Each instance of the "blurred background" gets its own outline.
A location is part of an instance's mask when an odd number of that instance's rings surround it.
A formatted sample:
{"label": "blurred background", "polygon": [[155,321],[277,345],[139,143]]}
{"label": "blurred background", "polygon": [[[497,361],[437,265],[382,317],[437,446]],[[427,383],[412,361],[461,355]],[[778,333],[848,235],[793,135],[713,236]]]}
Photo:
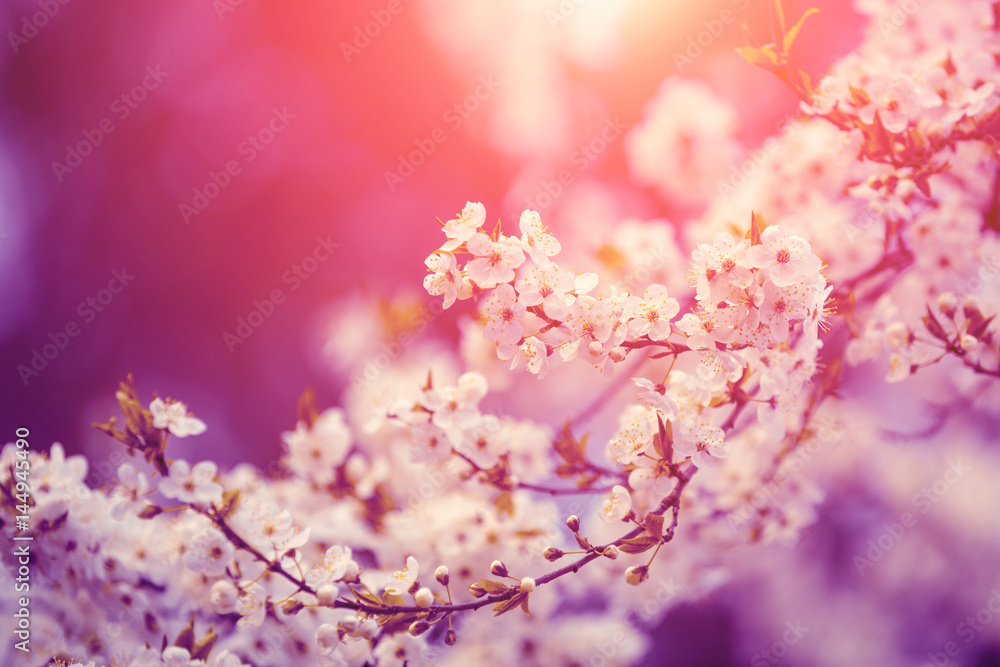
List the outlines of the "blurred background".
{"label": "blurred background", "polygon": [[[29,427],[34,448],[61,442],[69,453],[86,453],[97,466],[114,448],[90,423],[118,414],[113,392],[129,372],[134,373],[140,397],[151,400],[153,391],[180,399],[209,425],[205,437],[179,443],[177,453],[205,445],[223,466],[246,460],[263,466],[280,456],[280,433],[294,425],[298,396],[311,385],[321,407],[338,404],[350,380],[328,349],[363,333],[345,304],[376,303],[404,294],[430,305],[422,289],[423,259],[442,242],[437,221],[454,217],[469,199],[485,203],[489,227],[500,217],[512,230],[524,208],[537,209],[562,239],[587,239],[588,218],[667,218],[679,231],[702,210],[704,199],[652,179],[626,157],[631,135],[668,76],[696,79],[739,112],[724,122],[734,144],[750,152],[796,111],[796,101],[780,82],[743,62],[733,49],[744,43],[740,23],[766,36],[770,1],[538,0],[376,0],[275,5],[248,0],[88,3],[68,0],[7,0],[0,15],[7,44],[0,52],[0,351],[0,436],[11,441],[16,427]],[[883,636],[878,621],[891,613],[927,621],[977,607],[936,608],[934,599],[896,598],[886,612],[857,599],[868,584],[854,577],[846,534],[868,503],[847,484],[834,491],[816,530],[799,550],[773,549],[717,596],[673,610],[654,637],[654,648],[691,665],[735,665],[733,645],[745,654],[774,645],[803,608],[844,633],[815,634],[816,651],[830,654],[868,629],[866,647],[911,638]],[[815,5],[823,12],[803,29],[797,49],[813,80],[860,39],[863,23],[846,2],[786,0],[792,18]],[[428,334],[457,340],[457,317],[473,312],[466,303],[434,320]],[[800,591],[837,590],[820,610]],[[779,592],[769,591],[769,573],[788,568],[789,578]],[[977,665],[1000,665],[991,648],[979,654]],[[759,623],[752,603],[771,595]],[[797,561],[820,564],[791,572]],[[871,535],[857,531],[857,546]]]}
{"label": "blurred background", "polygon": [[[298,3],[287,8],[240,0],[111,3],[95,8],[79,2],[7,1],[1,18],[8,46],[0,50],[0,114],[0,338],[3,404],[0,434],[27,424],[38,447],[58,442],[101,460],[108,445],[89,425],[116,412],[112,393],[131,371],[144,398],[154,391],[183,400],[211,426],[214,456],[223,463],[272,460],[279,451],[278,433],[293,425],[296,399],[307,385],[317,389],[321,406],[337,403],[345,381],[321,356],[329,311],[346,294],[367,298],[420,289],[426,255],[440,243],[436,219],[449,220],[469,199],[484,202],[490,217],[511,223],[530,205],[551,220],[570,198],[545,199],[560,170],[586,171],[566,191],[594,179],[623,185],[618,214],[670,214],[670,205],[629,180],[620,129],[634,124],[666,75],[700,77],[742,110],[738,131],[752,145],[793,108],[791,96],[775,81],[743,63],[732,49],[741,43],[741,21],[766,32],[768,2],[740,0],[709,2],[518,1],[504,4],[434,0]],[[857,20],[839,3],[821,2],[825,20],[804,32],[802,54],[810,69],[821,69],[858,36]],[[611,140],[603,151],[586,148],[603,131]],[[265,303],[275,289],[286,298],[272,309]],[[447,332],[454,323],[446,316],[436,323]]]}

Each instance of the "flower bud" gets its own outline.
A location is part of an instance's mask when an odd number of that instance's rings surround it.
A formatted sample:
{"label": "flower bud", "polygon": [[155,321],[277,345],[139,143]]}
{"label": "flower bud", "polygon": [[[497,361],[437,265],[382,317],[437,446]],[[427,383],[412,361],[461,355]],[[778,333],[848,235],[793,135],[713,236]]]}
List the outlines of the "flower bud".
{"label": "flower bud", "polygon": [[415,601],[417,606],[423,608],[428,608],[433,604],[434,600],[432,592],[427,587],[421,587],[415,594]]}
{"label": "flower bud", "polygon": [[337,625],[347,633],[353,633],[357,631],[361,623],[360,619],[355,615],[350,615],[343,618]]}
{"label": "flower bud", "polygon": [[648,567],[644,565],[639,566],[632,566],[626,569],[625,574],[625,578],[627,583],[634,586],[637,586],[648,578]]}
{"label": "flower bud", "polygon": [[214,611],[219,614],[228,614],[235,611],[239,596],[237,589],[230,581],[221,580],[214,583],[210,590],[210,599]]}
{"label": "flower bud", "polygon": [[494,576],[505,577],[509,574],[506,567],[500,560],[496,560],[492,562],[490,570]]}
{"label": "flower bud", "polygon": [[340,594],[339,586],[335,584],[324,584],[318,589],[316,593],[318,604],[325,606],[333,606],[337,598]]}
{"label": "flower bud", "polygon": [[140,519],[151,519],[163,512],[162,508],[156,505],[147,502],[144,507],[138,515]]}
{"label": "flower bud", "polygon": [[602,554],[609,559],[614,560],[618,558],[620,551],[617,546],[612,544],[608,546],[603,550]]}
{"label": "flower bud", "polygon": [[352,560],[348,562],[344,576],[342,581],[349,582],[357,582],[360,572],[360,566],[354,561]]}
{"label": "flower bud", "polygon": [[450,576],[449,568],[443,565],[438,567],[435,571],[435,577],[438,582],[443,586],[449,586]]}
{"label": "flower bud", "polygon": [[479,584],[475,582],[475,584],[470,585],[469,589],[472,596],[476,598],[481,598],[487,594],[486,590]]}
{"label": "flower bud", "polygon": [[566,523],[567,527],[573,532],[575,533],[579,532],[580,528],[580,521],[577,515],[572,515],[566,519]]}
{"label": "flower bud", "polygon": [[563,551],[557,548],[553,547],[548,547],[543,551],[543,556],[548,562],[553,562],[559,559],[564,555]]}
{"label": "flower bud", "polygon": [[281,607],[283,612],[288,615],[295,615],[304,608],[304,604],[298,600],[288,600],[283,603]]}
{"label": "flower bud", "polygon": [[408,631],[411,636],[418,636],[426,632],[430,628],[430,624],[424,620],[416,620],[409,626]]}
{"label": "flower bud", "polygon": [[972,319],[977,316],[982,317],[978,301],[974,296],[968,296],[963,303],[963,310],[964,314],[967,319]]}
{"label": "flower bud", "polygon": [[588,350],[591,355],[596,356],[600,356],[603,351],[603,345],[600,341],[594,340],[588,344]]}
{"label": "flower bud", "polygon": [[618,363],[623,362],[627,355],[627,350],[621,346],[617,347],[613,348],[609,354],[609,356],[613,362]]}
{"label": "flower bud", "polygon": [[960,341],[960,345],[965,352],[970,352],[974,350],[978,345],[978,341],[975,337],[968,334],[962,334]]}
{"label": "flower bud", "polygon": [[453,629],[449,629],[445,635],[445,642],[447,646],[454,646],[457,642],[457,634]]}
{"label": "flower bud", "polygon": [[885,331],[886,340],[891,345],[895,347],[900,347],[904,346],[909,342],[910,332],[906,324],[902,322],[894,322],[887,327]]}
{"label": "flower bud", "polygon": [[534,579],[530,577],[525,577],[521,579],[520,586],[520,591],[524,593],[529,593],[535,589],[536,583]]}
{"label": "flower bud", "polygon": [[319,647],[323,649],[332,649],[336,647],[340,641],[340,635],[338,630],[335,626],[328,624],[322,624],[316,629],[315,640]]}
{"label": "flower bud", "polygon": [[938,308],[947,318],[953,318],[957,308],[957,299],[951,292],[946,292],[939,295],[938,300]]}
{"label": "flower bud", "polygon": [[378,634],[380,629],[377,622],[373,619],[367,619],[361,623],[358,631],[361,637],[370,640],[375,638]]}

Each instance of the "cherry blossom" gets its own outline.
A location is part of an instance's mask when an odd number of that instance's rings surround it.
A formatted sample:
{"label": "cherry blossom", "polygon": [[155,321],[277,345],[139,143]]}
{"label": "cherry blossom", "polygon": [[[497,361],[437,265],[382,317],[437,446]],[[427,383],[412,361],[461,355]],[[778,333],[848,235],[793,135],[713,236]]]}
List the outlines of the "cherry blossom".
{"label": "cherry blossom", "polygon": [[150,487],[148,478],[145,474],[139,471],[131,463],[124,463],[119,466],[117,474],[118,480],[114,495],[115,501],[110,514],[117,520],[121,520],[127,515],[133,512],[142,505],[145,496]]}
{"label": "cherry blossom", "polygon": [[725,441],[723,430],[705,423],[697,423],[690,420],[683,420],[675,430],[674,451],[682,457],[690,456],[693,463],[700,468],[707,467],[712,468],[720,466],[720,460],[729,457],[729,444]]}
{"label": "cherry blossom", "polygon": [[192,570],[196,572],[202,572],[207,576],[217,576],[223,573],[235,554],[230,540],[217,530],[208,530],[199,534],[193,539],[189,548],[185,553],[185,564]]}
{"label": "cherry blossom", "polygon": [[607,521],[618,521],[622,519],[631,511],[632,505],[632,499],[627,489],[620,485],[615,485],[612,490],[610,495],[602,504],[601,518]]}
{"label": "cherry blossom", "polygon": [[427,267],[432,273],[424,278],[423,286],[429,294],[436,296],[444,295],[443,307],[447,309],[458,299],[465,299],[470,297],[472,293],[471,284],[458,268],[455,256],[447,252],[431,254],[425,261]]}
{"label": "cherry blossom", "polygon": [[351,568],[352,558],[352,551],[350,547],[336,545],[327,549],[322,559],[311,569],[306,574],[306,581],[312,587],[318,589],[324,585],[331,584],[342,580]]}
{"label": "cherry blossom", "polygon": [[516,345],[521,339],[523,332],[523,326],[521,322],[526,313],[526,306],[519,301],[518,296],[513,287],[508,284],[503,284],[494,290],[491,296],[483,302],[481,307],[483,314],[487,321],[484,332],[486,338],[507,345]]}
{"label": "cherry blossom", "polygon": [[468,249],[476,258],[466,264],[466,270],[470,279],[481,288],[491,288],[509,282],[515,278],[515,270],[525,262],[525,256],[519,241],[502,235],[495,240],[482,233],[476,233],[465,243]]}
{"label": "cherry blossom", "polygon": [[546,316],[556,320],[563,320],[568,314],[568,302],[572,302],[572,297],[567,295],[576,288],[576,282],[572,276],[554,264],[550,264],[543,266],[532,267],[526,276],[519,279],[515,284],[519,302],[525,306],[534,306],[541,305]]}
{"label": "cherry blossom", "polygon": [[416,581],[419,573],[419,565],[416,559],[412,556],[406,557],[406,567],[402,570],[394,572],[384,587],[385,592],[395,595],[404,595]]}
{"label": "cherry blossom", "polygon": [[687,344],[693,350],[714,348],[717,343],[728,343],[735,339],[734,321],[738,314],[734,308],[726,308],[700,313],[687,313],[676,324],[677,329],[687,336]]}
{"label": "cherry blossom", "polygon": [[655,414],[650,409],[640,406],[634,405],[629,407],[621,417],[621,424],[615,435],[609,442],[607,452],[610,459],[622,464],[628,464],[634,462],[638,457],[652,446],[652,439],[657,425]]}
{"label": "cherry blossom", "polygon": [[458,217],[444,224],[442,230],[449,239],[440,249],[446,252],[451,252],[473,237],[485,221],[485,208],[481,203],[468,201]]}
{"label": "cherry blossom", "polygon": [[807,302],[811,294],[802,286],[793,284],[786,287],[778,287],[769,279],[758,293],[761,300],[759,305],[760,313],[759,318],[762,325],[767,327],[776,342],[781,343],[788,339],[791,321],[805,318],[808,314]]}
{"label": "cherry blossom", "polygon": [[603,343],[609,339],[613,329],[611,317],[611,308],[608,303],[589,296],[581,296],[571,306],[564,324],[572,339],[583,339],[587,341],[595,341]]}
{"label": "cherry blossom", "polygon": [[662,384],[654,384],[652,381],[645,378],[632,378],[633,384],[643,390],[635,396],[639,402],[648,407],[660,411],[666,419],[673,419],[679,410],[674,400],[670,396],[666,395],[666,387]]}
{"label": "cherry blossom", "polygon": [[206,423],[190,415],[184,403],[156,398],[150,404],[149,409],[153,416],[153,423],[156,428],[166,428],[174,435],[179,438],[203,433],[206,429]]}
{"label": "cherry blossom", "polygon": [[160,481],[158,489],[164,496],[189,503],[211,503],[221,501],[223,490],[222,486],[214,481],[217,475],[217,467],[215,463],[210,461],[201,461],[192,468],[186,460],[178,459],[169,466],[169,476]]}
{"label": "cherry blossom", "polygon": [[468,372],[460,376],[455,384],[432,388],[424,392],[421,403],[424,407],[433,412],[432,419],[433,424],[448,433],[449,438],[457,439],[456,430],[473,427],[480,422],[482,416],[477,406],[487,392],[487,383],[485,377],[478,373]]}
{"label": "cherry blossom", "polygon": [[692,271],[696,292],[696,297],[699,301],[714,304],[730,299],[733,290],[748,288],[752,281],[750,268],[746,263],[746,253],[749,248],[749,242],[745,240],[736,245],[730,233],[720,232],[715,237],[712,245],[700,243],[692,253]]}
{"label": "cherry blossom", "polygon": [[243,592],[239,597],[236,610],[241,617],[238,622],[239,627],[259,627],[263,622],[267,611],[266,602],[266,594],[262,586],[256,583],[242,586]]}
{"label": "cherry blossom", "polygon": [[319,415],[312,426],[308,427],[302,422],[297,422],[295,430],[282,433],[281,437],[287,449],[286,463],[289,467],[305,477],[313,479],[320,484],[327,484],[334,480],[336,466],[344,462],[351,445],[350,433],[345,423],[343,411],[336,409],[328,409]]}
{"label": "cherry blossom", "polygon": [[522,213],[519,223],[521,234],[521,244],[524,250],[537,265],[542,266],[549,264],[551,258],[560,252],[561,248],[560,243],[551,234],[547,233],[546,227],[542,225],[540,216],[536,211],[526,210]]}
{"label": "cherry blossom", "polygon": [[767,270],[769,279],[778,287],[786,287],[802,277],[810,278],[820,271],[822,264],[819,258],[811,252],[809,244],[800,237],[788,234],[779,226],[770,226],[761,233],[762,245],[752,246],[746,253],[746,260],[751,267]]}
{"label": "cherry blossom", "polygon": [[666,339],[671,332],[671,321],[679,311],[679,305],[676,299],[668,297],[666,288],[661,285],[651,285],[646,290],[641,304],[636,304],[636,315],[630,322],[630,335],[635,336],[647,336],[652,340],[657,341]]}

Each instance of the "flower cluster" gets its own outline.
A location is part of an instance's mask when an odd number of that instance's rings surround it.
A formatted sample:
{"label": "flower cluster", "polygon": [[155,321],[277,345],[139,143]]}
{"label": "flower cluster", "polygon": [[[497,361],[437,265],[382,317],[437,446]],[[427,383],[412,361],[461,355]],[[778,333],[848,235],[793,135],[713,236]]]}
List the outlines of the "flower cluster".
{"label": "flower cluster", "polygon": [[[509,237],[498,231],[492,239],[477,230],[486,216],[482,204],[469,202],[459,217],[443,226],[448,241],[426,260],[431,273],[424,281],[430,295],[444,295],[446,308],[456,300],[476,296],[484,326],[483,335],[496,344],[498,357],[541,377],[549,371],[551,356],[566,361],[581,357],[602,371],[625,360],[632,349],[651,346],[669,349],[705,350],[705,356],[716,358],[730,370],[743,363],[730,352],[751,346],[765,352],[788,340],[793,322],[800,322],[806,338],[815,342],[830,289],[821,271],[823,265],[803,238],[786,233],[778,224],[761,231],[753,220],[754,239],[742,239],[738,245],[729,234],[719,234],[712,245],[700,244],[692,255],[693,278],[699,309],[678,319],[680,304],[660,283],[647,286],[641,295],[613,286],[609,294],[594,296],[599,281],[596,274],[566,270],[552,260],[561,246],[542,226],[537,212],[526,210],[520,218],[521,237]],[[464,249],[475,258],[460,268],[456,255]]]}

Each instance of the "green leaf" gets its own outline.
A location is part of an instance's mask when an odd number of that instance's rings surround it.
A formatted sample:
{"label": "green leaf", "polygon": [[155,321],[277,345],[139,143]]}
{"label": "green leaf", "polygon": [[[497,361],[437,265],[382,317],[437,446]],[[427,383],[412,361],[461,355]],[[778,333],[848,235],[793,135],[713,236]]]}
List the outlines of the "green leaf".
{"label": "green leaf", "polygon": [[927,174],[922,174],[912,179],[914,183],[925,197],[931,197],[931,191],[929,183],[929,178]]}
{"label": "green leaf", "polygon": [[673,441],[672,425],[670,421],[664,422],[661,415],[657,413],[658,425],[658,432],[654,439],[654,448],[660,459],[672,463],[673,451],[672,447]]}
{"label": "green leaf", "polygon": [[752,211],[750,234],[751,246],[762,245],[761,234],[762,230],[757,220],[756,214]]}
{"label": "green leaf", "polygon": [[990,316],[989,318],[984,318],[982,314],[977,312],[973,318],[970,318],[970,324],[967,330],[967,333],[977,339],[981,339],[985,333],[989,325],[997,315]]}
{"label": "green leaf", "polygon": [[494,616],[498,616],[507,612],[515,608],[528,598],[528,593],[520,592],[507,600],[500,601],[491,608],[496,612]]}
{"label": "green leaf", "polygon": [[661,539],[647,534],[634,538],[622,539],[622,544],[620,551],[631,554],[636,554],[645,552],[654,546],[660,543]]}
{"label": "green leaf", "polygon": [[769,46],[757,47],[744,46],[737,49],[740,54],[746,61],[752,65],[766,69],[770,71],[776,71],[779,67],[779,59],[777,54]]}
{"label": "green leaf", "polygon": [[196,616],[192,614],[188,622],[178,635],[174,643],[174,646],[187,650],[190,654],[193,648],[194,642],[194,624]]}
{"label": "green leaf", "polygon": [[810,16],[819,12],[819,9],[815,8],[811,8],[803,14],[803,15],[796,24],[785,34],[783,44],[783,49],[786,54],[790,51],[792,45],[805,20]]}
{"label": "green leaf", "polygon": [[864,90],[853,86],[849,86],[849,90],[852,96],[851,103],[858,108],[866,106],[871,103],[871,99]]}
{"label": "green leaf", "polygon": [[357,590],[350,588],[355,597],[369,604],[379,607],[383,606],[384,603],[382,599],[364,590]]}
{"label": "green leaf", "polygon": [[781,35],[785,33],[785,20],[783,8],[781,0],[773,0],[772,6],[773,10],[774,31],[775,35]]}
{"label": "green leaf", "polygon": [[652,513],[647,515],[644,524],[646,529],[652,537],[659,539],[663,533],[664,517],[661,515]]}
{"label": "green leaf", "polygon": [[923,320],[926,328],[933,336],[943,341],[947,342],[948,336],[944,329],[930,309],[929,304],[927,307],[927,315],[924,316]]}
{"label": "green leaf", "polygon": [[479,583],[490,595],[501,594],[508,590],[508,585],[497,581],[482,578]]}

